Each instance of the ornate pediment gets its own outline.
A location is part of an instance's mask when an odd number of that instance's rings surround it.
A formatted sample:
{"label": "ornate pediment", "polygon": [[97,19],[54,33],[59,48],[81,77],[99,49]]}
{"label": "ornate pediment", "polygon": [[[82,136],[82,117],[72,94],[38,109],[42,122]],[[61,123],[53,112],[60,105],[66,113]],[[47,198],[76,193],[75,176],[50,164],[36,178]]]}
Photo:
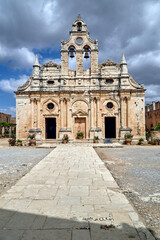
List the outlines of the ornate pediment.
{"label": "ornate pediment", "polygon": [[50,61],[46,63],[40,68],[47,67],[52,67],[61,68],[61,65],[58,64],[51,61]]}
{"label": "ornate pediment", "polygon": [[107,66],[113,66],[120,67],[120,64],[112,61],[108,59],[108,60],[100,64],[99,63],[99,67],[102,67],[100,68]]}
{"label": "ornate pediment", "polygon": [[23,91],[28,88],[31,82],[32,76],[32,74],[27,81],[21,86],[18,87],[17,91]]}
{"label": "ornate pediment", "polygon": [[81,109],[77,110],[77,111],[72,113],[72,116],[87,116],[89,114],[86,112]]}

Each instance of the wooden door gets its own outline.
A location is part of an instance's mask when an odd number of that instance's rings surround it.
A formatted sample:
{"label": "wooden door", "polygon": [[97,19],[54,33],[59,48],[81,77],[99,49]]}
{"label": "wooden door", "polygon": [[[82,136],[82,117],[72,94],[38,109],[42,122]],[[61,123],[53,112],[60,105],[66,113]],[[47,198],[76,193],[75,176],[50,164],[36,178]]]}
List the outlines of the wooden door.
{"label": "wooden door", "polygon": [[77,132],[83,132],[84,133],[84,137],[82,138],[86,138],[86,118],[75,118],[75,125],[74,129],[75,133],[75,138],[77,138]]}

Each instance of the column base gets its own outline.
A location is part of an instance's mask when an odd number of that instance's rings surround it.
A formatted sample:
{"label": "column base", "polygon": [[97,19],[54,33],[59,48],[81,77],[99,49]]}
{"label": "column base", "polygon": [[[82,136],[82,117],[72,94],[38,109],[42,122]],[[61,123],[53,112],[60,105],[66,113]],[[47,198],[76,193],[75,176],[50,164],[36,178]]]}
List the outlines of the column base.
{"label": "column base", "polygon": [[125,137],[124,138],[125,134],[127,134],[131,133],[132,129],[128,127],[126,128],[121,127],[119,130],[120,135],[120,139],[124,139]]}
{"label": "column base", "polygon": [[33,129],[33,128],[29,130],[29,134],[35,134],[35,137],[36,141],[42,141],[42,132],[40,128]]}
{"label": "column base", "polygon": [[59,133],[59,139],[62,139],[65,133],[66,134],[69,136],[69,140],[71,137],[71,129],[69,128],[60,128]]}
{"label": "column base", "polygon": [[95,136],[99,137],[100,140],[102,137],[102,129],[99,127],[95,128],[90,128],[89,133],[90,131],[90,139],[94,139],[94,135]]}

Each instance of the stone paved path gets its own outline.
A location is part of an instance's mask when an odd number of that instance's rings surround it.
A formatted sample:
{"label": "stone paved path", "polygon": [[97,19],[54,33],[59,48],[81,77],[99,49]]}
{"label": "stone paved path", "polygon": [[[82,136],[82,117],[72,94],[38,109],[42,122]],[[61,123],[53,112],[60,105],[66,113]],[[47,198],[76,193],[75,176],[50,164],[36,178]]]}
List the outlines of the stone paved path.
{"label": "stone paved path", "polygon": [[123,194],[121,192],[117,184],[92,147],[65,145],[60,145],[55,149],[32,169],[27,175],[22,178],[5,194],[0,199],[0,240],[84,240],[115,240],[136,239],[134,240],[146,239],[150,240],[154,239],[150,233],[139,219],[139,217]]}

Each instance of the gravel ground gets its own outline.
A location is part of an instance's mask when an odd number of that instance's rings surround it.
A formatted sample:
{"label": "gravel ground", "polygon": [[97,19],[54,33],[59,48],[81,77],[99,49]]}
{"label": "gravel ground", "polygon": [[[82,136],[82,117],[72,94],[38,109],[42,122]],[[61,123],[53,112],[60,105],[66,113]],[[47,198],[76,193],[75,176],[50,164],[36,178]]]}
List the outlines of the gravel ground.
{"label": "gravel ground", "polygon": [[137,210],[144,221],[146,225],[154,235],[156,239],[160,240],[160,146],[129,146],[119,149],[104,149],[100,148],[96,150],[96,151],[101,158],[106,164],[106,165],[111,172],[124,193],[132,203]]}
{"label": "gravel ground", "polygon": [[50,154],[51,149],[37,149],[33,147],[12,147],[0,146],[0,194],[4,193],[7,189],[8,189],[19,179],[27,173],[34,166],[45,157],[49,152]]}

